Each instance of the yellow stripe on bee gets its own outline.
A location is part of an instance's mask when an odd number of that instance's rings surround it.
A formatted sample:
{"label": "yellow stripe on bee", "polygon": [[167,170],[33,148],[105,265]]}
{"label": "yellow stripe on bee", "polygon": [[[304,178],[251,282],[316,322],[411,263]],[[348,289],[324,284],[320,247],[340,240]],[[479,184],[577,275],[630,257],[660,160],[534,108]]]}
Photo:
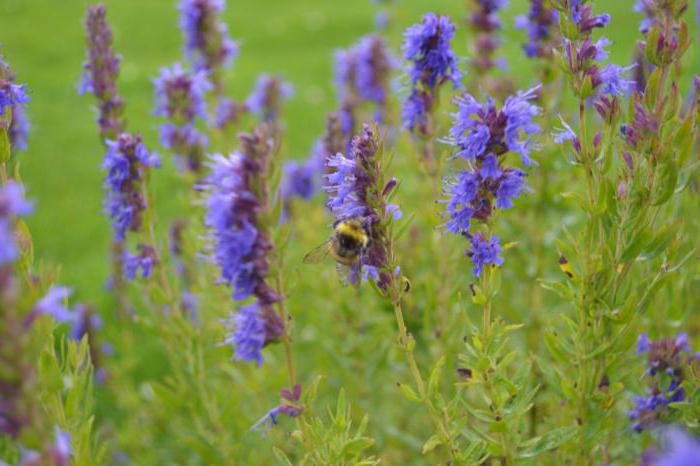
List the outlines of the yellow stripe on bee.
{"label": "yellow stripe on bee", "polygon": [[336,226],[336,230],[339,234],[343,235],[348,236],[362,243],[366,241],[366,235],[362,227],[357,225],[345,222],[342,222]]}

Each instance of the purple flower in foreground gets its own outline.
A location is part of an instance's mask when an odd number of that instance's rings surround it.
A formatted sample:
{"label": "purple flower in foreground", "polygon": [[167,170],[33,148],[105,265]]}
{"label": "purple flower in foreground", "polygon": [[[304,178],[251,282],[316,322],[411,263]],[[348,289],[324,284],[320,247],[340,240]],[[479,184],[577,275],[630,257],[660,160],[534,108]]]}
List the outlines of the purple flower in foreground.
{"label": "purple flower in foreground", "polygon": [[467,168],[447,179],[444,186],[445,200],[445,230],[470,238],[471,247],[466,251],[474,264],[473,274],[478,277],[486,264],[501,265],[504,260],[500,255],[502,251],[497,236],[486,239],[480,231],[473,231],[475,221],[486,222],[495,209],[509,209],[525,188],[525,172],[520,169],[504,166],[505,153],[512,152],[519,154],[523,165],[530,165],[531,136],[541,130],[534,120],[541,110],[530,102],[537,95],[538,87],[525,92],[508,98],[502,108],[498,110],[492,98],[481,104],[468,93],[455,100],[457,108],[447,142],[455,148],[455,156],[459,156],[467,162]]}
{"label": "purple flower in foreground", "polygon": [[530,161],[529,157],[532,147],[529,135],[539,133],[540,127],[532,121],[540,112],[540,108],[529,102],[537,96],[540,87],[536,87],[524,92],[520,92],[515,96],[508,97],[502,109],[497,110],[492,99],[488,99],[483,105],[467,93],[456,100],[458,111],[453,114],[454,122],[451,128],[448,143],[457,148],[456,154],[467,160],[475,161],[482,158],[488,153],[493,152],[496,156],[501,156],[509,150],[520,154],[523,164],[529,165]]}
{"label": "purple flower in foreground", "polygon": [[484,266],[490,264],[498,266],[502,265],[504,260],[501,256],[502,250],[498,236],[493,236],[486,240],[481,233],[476,233],[470,237],[471,247],[465,252],[471,259],[474,265],[473,273],[476,277],[480,276]]}
{"label": "purple flower in foreground", "polygon": [[225,8],[225,0],[181,0],[179,7],[181,13],[180,24],[185,36],[185,52],[187,57],[193,61],[196,69],[201,70],[218,70],[230,67],[239,50],[239,45],[229,37],[227,27],[219,18]]}

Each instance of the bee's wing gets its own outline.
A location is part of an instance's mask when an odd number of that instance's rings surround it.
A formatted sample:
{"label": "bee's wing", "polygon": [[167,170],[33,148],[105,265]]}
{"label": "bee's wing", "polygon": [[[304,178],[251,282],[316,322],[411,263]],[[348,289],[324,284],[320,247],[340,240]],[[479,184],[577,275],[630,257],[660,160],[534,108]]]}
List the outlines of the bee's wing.
{"label": "bee's wing", "polygon": [[329,239],[306,254],[303,259],[303,262],[309,264],[319,263],[327,258],[331,252],[332,246],[331,240]]}

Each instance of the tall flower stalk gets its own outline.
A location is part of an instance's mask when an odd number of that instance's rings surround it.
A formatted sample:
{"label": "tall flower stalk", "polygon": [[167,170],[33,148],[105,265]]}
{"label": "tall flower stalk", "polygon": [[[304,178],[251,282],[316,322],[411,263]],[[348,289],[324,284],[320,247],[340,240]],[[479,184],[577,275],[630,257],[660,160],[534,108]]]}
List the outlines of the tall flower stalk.
{"label": "tall flower stalk", "polygon": [[[500,287],[500,268],[505,262],[503,255],[506,248],[494,231],[498,212],[511,208],[526,188],[526,172],[514,166],[513,155],[518,157],[523,168],[531,165],[531,152],[536,146],[531,138],[541,130],[534,120],[542,110],[532,103],[541,88],[537,87],[507,98],[502,107],[498,108],[492,98],[481,103],[468,93],[456,99],[457,111],[453,115],[454,121],[447,140],[454,149],[457,169],[456,174],[445,180],[445,230],[464,237],[467,241],[466,255],[472,262],[472,273],[476,281],[470,287],[473,302],[482,307],[482,326],[465,339],[466,353],[460,356],[460,375],[462,380],[458,384],[458,396],[465,396],[476,391],[480,395],[472,398],[488,400],[486,408],[476,401],[468,401],[476,418],[467,428],[477,436],[484,439],[487,455],[506,465],[515,464],[518,457],[526,454],[532,442],[520,432],[520,426],[537,391],[536,387],[529,386],[523,376],[527,371],[511,376],[508,362],[512,355],[507,352],[508,334],[520,326],[505,324],[502,318],[493,316],[493,303]],[[515,392],[519,393],[519,401],[516,406],[509,406],[509,397]]]}
{"label": "tall flower stalk", "polygon": [[278,411],[296,417],[304,408],[298,405],[297,377],[292,352],[292,318],[287,307],[283,286],[283,251],[276,249],[272,239],[278,218],[274,218],[275,188],[269,184],[276,146],[269,128],[263,124],[252,133],[240,135],[241,149],[228,156],[213,155],[209,164],[212,173],[207,181],[208,197],[206,202],[207,212],[205,221],[212,233],[214,258],[219,267],[221,280],[232,287],[232,300],[244,302],[225,322],[229,332],[224,342],[234,347],[234,358],[261,365],[263,361],[263,348],[272,343],[281,342],[285,349],[290,388],[289,397],[285,391],[285,408],[268,415],[275,423]]}
{"label": "tall flower stalk", "polygon": [[[120,58],[114,51],[112,46],[113,36],[111,28],[107,22],[106,17],[107,10],[103,4],[89,6],[85,21],[85,26],[87,45],[87,58],[83,65],[83,75],[78,90],[80,94],[89,92],[95,96],[98,108],[98,119],[99,139],[107,148],[107,141],[116,139],[127,127],[123,116],[124,102],[118,91],[117,86],[120,64]],[[124,240],[115,236],[112,245],[112,274],[111,278],[112,286],[117,303],[117,309],[120,314],[125,314],[127,309],[125,285],[123,274],[123,258],[126,250]]]}

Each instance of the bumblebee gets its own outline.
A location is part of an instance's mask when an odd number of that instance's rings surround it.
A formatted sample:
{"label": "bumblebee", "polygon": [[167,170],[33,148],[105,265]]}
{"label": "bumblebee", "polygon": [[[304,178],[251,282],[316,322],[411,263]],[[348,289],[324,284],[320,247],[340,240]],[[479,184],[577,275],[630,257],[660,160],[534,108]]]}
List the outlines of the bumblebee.
{"label": "bumblebee", "polygon": [[325,259],[330,256],[335,260],[339,268],[339,272],[348,271],[359,270],[360,264],[360,259],[367,249],[370,241],[368,231],[363,218],[350,218],[348,219],[339,221],[334,224],[334,231],[330,238],[320,245],[312,250],[304,256],[303,263],[317,263]]}

